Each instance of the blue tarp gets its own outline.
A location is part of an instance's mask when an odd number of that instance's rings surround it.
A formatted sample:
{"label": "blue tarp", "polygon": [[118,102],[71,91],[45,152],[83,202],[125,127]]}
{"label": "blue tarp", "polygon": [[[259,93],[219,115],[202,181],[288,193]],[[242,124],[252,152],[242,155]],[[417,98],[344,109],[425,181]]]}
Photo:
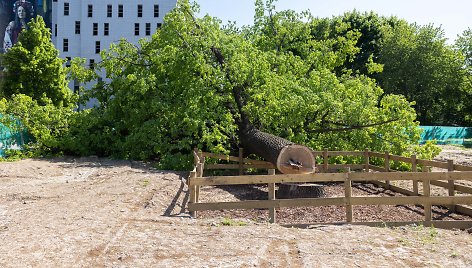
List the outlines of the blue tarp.
{"label": "blue tarp", "polygon": [[463,144],[472,142],[472,128],[468,127],[456,127],[434,126],[419,126],[423,131],[421,135],[421,143],[424,143],[429,140],[436,140],[438,144]]}

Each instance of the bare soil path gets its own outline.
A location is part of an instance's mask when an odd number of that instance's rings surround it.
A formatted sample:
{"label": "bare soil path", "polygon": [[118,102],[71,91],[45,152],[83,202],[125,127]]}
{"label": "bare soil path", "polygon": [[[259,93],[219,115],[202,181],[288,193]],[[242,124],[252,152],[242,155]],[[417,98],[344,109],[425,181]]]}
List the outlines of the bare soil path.
{"label": "bare soil path", "polygon": [[451,231],[419,227],[387,228],[376,228],[357,226],[317,226],[310,229],[291,229],[251,219],[234,217],[225,220],[220,216],[193,219],[188,217],[185,205],[188,199],[187,189],[183,181],[185,174],[157,170],[142,163],[92,158],[60,158],[56,159],[32,159],[0,164],[0,267],[472,267],[472,235],[464,231],[455,230]]}

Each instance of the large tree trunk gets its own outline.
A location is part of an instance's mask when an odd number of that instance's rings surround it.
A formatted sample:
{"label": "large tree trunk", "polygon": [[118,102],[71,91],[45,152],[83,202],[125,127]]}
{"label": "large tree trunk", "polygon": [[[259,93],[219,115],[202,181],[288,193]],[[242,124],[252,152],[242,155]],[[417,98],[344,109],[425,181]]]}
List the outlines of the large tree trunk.
{"label": "large tree trunk", "polygon": [[281,173],[288,174],[303,174],[315,172],[315,160],[310,149],[304,146],[295,144],[292,142],[277,136],[268,133],[262,132],[250,125],[240,126],[240,131],[239,135],[241,144],[247,153],[251,153],[262,157],[267,161],[273,163]]}
{"label": "large tree trunk", "polygon": [[276,165],[279,171],[285,174],[303,174],[315,172],[315,160],[310,149],[304,146],[297,145],[285,139],[268,133],[262,132],[252,126],[248,117],[243,110],[246,103],[245,92],[245,86],[234,83],[230,72],[225,63],[225,58],[218,47],[211,47],[212,52],[220,66],[225,71],[227,80],[234,84],[232,89],[233,97],[237,107],[240,116],[237,120],[239,127],[239,136],[241,145],[245,148],[246,152],[255,154]]}

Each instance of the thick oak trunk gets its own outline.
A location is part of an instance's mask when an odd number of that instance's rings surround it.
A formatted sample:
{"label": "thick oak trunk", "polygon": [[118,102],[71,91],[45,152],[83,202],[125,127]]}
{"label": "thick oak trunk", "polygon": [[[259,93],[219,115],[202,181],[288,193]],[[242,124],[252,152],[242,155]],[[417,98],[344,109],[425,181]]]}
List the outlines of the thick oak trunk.
{"label": "thick oak trunk", "polygon": [[300,174],[313,173],[315,170],[315,160],[310,149],[304,146],[295,144],[290,141],[274,135],[260,131],[252,126],[242,126],[239,135],[241,144],[247,153],[251,153],[262,157],[267,161],[273,163],[281,173],[288,174]]}
{"label": "thick oak trunk", "polygon": [[268,133],[262,132],[253,127],[250,123],[249,118],[244,111],[244,107],[246,104],[245,85],[236,83],[231,75],[231,71],[227,68],[225,58],[218,47],[211,47],[211,50],[221,68],[225,71],[227,80],[234,84],[232,91],[233,96],[240,117],[235,116],[239,126],[239,134],[240,142],[247,152],[255,154],[276,165],[279,171],[286,174],[294,174],[313,173],[315,170],[315,160],[311,152],[307,147],[295,144],[287,140]]}

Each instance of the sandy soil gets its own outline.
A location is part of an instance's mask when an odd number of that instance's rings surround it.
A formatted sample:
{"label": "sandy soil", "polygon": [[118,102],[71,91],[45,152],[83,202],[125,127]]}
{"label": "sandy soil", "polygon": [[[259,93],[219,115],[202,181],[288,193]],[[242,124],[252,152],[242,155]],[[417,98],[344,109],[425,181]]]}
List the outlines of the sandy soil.
{"label": "sandy soil", "polygon": [[[187,189],[183,181],[185,174],[157,170],[143,163],[92,158],[60,158],[56,159],[31,159],[10,163],[0,163],[0,253],[0,267],[472,267],[472,235],[465,231],[417,227],[387,228],[376,228],[357,226],[314,226],[310,229],[297,229],[268,224],[262,220],[234,217],[225,219],[217,215],[195,219],[189,218],[185,206],[188,199]],[[263,210],[261,217],[266,217]]]}

